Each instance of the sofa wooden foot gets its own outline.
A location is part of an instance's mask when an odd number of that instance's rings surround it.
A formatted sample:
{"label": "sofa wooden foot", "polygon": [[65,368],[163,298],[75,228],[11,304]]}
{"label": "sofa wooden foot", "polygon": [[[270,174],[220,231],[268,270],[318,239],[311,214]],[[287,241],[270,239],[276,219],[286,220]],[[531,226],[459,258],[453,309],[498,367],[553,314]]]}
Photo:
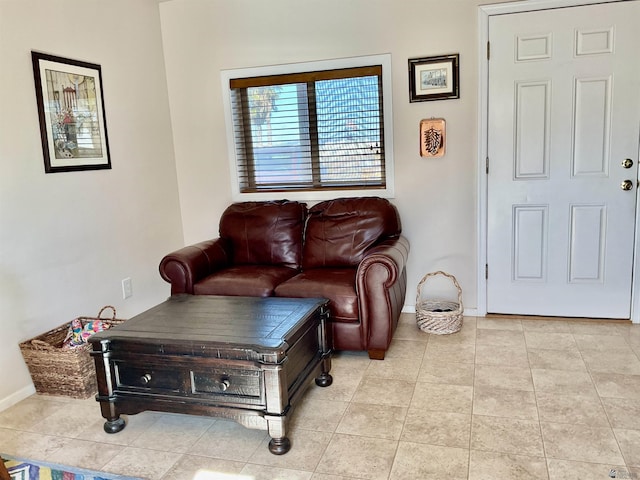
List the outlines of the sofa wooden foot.
{"label": "sofa wooden foot", "polygon": [[384,350],[376,349],[372,349],[367,351],[370,359],[375,360],[384,360],[386,351]]}

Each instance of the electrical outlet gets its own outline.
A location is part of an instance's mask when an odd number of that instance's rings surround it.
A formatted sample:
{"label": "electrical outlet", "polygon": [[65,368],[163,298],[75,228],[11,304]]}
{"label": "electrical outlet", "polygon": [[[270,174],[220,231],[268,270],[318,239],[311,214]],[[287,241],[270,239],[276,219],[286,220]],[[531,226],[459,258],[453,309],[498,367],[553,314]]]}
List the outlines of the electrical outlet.
{"label": "electrical outlet", "polygon": [[123,299],[127,299],[133,295],[132,286],[132,281],[130,277],[128,277],[122,280],[122,287]]}

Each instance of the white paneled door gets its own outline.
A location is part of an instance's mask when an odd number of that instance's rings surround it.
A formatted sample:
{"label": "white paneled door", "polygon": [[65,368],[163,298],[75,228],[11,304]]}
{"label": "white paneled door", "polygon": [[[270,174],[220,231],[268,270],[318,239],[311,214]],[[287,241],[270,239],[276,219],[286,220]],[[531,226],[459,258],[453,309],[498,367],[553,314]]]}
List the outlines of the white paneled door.
{"label": "white paneled door", "polygon": [[640,0],[492,16],[489,20],[490,39],[488,145],[489,169],[487,187],[487,312],[493,313],[610,318],[630,318],[640,123]]}

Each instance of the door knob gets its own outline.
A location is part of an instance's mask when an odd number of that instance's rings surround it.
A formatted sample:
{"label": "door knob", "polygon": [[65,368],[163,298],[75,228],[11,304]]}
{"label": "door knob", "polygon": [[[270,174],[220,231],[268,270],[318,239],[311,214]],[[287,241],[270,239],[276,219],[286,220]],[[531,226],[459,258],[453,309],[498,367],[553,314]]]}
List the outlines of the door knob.
{"label": "door knob", "polygon": [[632,167],[633,165],[633,160],[628,158],[626,159],[624,159],[621,164],[623,168],[628,169]]}
{"label": "door knob", "polygon": [[633,187],[633,182],[630,180],[625,180],[621,183],[620,188],[623,190],[627,191],[632,189]]}

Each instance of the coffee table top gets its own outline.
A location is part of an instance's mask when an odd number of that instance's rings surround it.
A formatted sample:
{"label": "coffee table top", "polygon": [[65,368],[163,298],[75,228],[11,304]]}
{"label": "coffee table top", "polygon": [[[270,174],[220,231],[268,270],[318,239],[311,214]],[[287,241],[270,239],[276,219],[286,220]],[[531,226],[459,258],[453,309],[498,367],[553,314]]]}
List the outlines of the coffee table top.
{"label": "coffee table top", "polygon": [[140,314],[121,324],[90,337],[90,343],[98,343],[103,340],[131,340],[137,343],[164,344],[178,344],[205,345],[209,347],[213,344],[255,346],[269,349],[281,347],[291,335],[295,335],[301,324],[312,319],[315,311],[320,307],[327,304],[328,300],[319,298],[245,297],[193,295],[174,295],[164,302]]}

